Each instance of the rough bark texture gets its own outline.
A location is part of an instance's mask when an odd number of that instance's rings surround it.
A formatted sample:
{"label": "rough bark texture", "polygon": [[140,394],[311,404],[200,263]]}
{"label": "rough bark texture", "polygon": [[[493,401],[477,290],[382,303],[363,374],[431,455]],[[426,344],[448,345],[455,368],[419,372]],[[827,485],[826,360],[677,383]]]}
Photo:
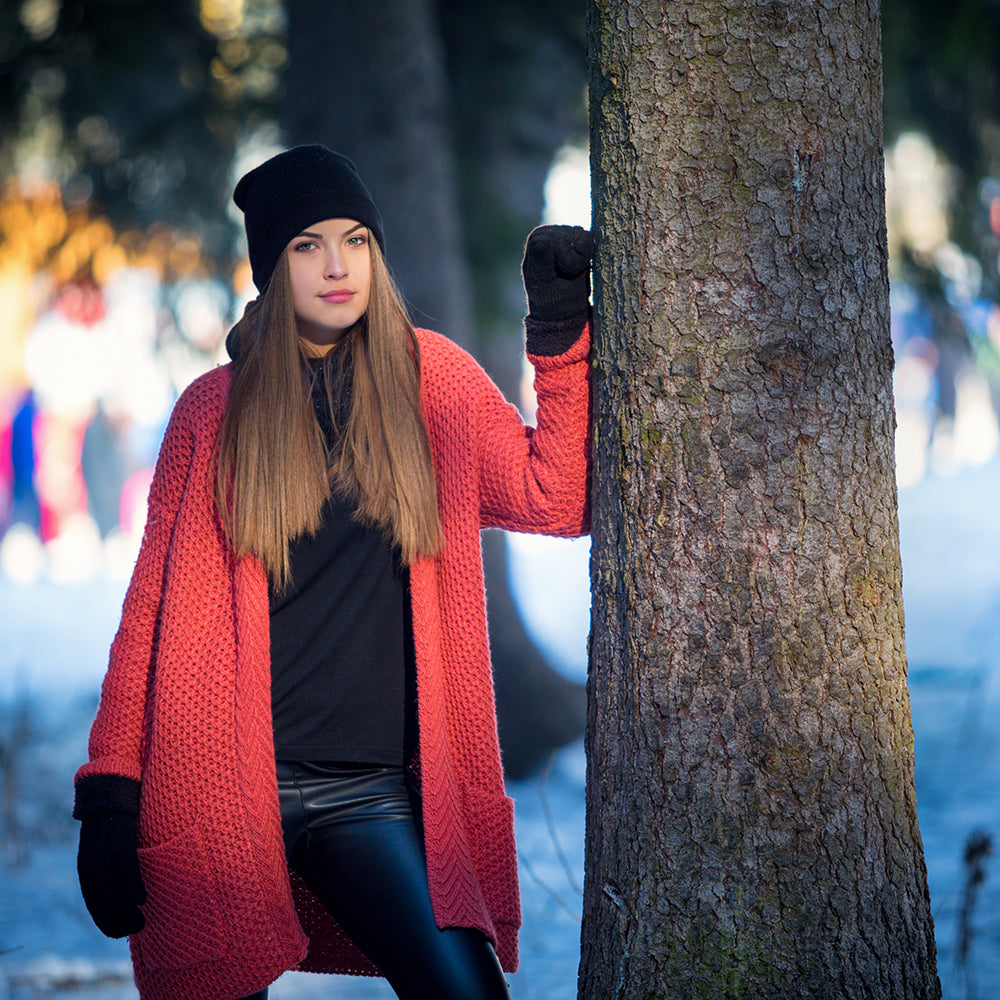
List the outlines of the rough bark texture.
{"label": "rough bark texture", "polygon": [[590,8],[592,157],[597,235],[596,466],[592,579],[594,598],[588,730],[588,828],[580,996],[588,998],[937,998],[940,994],[914,787],[897,535],[880,106],[879,6],[875,0],[799,3],[704,0],[688,3],[593,0]]}

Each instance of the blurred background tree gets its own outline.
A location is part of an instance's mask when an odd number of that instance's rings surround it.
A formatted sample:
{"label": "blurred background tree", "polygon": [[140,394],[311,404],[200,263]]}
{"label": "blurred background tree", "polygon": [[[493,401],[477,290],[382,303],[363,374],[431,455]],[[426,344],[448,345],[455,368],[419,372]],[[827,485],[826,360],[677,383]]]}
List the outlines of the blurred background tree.
{"label": "blurred background tree", "polygon": [[225,213],[235,152],[243,137],[274,117],[286,55],[280,4],[218,0],[164,0],[152,5],[139,0],[27,0],[3,5],[0,14],[0,165],[7,176],[46,174],[59,181],[68,208],[97,204],[119,229],[143,228],[158,222],[196,233],[213,265],[226,267],[237,254],[236,229]]}
{"label": "blurred background tree", "polygon": [[[388,258],[418,324],[440,329],[479,356],[510,399],[518,399],[524,303],[519,267],[527,232],[542,220],[544,181],[558,150],[584,133],[585,51],[583,7],[577,0],[506,0],[479,8],[454,0],[392,0],[363,6],[325,0],[287,0],[289,58],[283,132],[288,143],[322,141],[355,160],[386,220]],[[584,731],[585,689],[552,671],[524,630],[510,594],[503,536],[491,532],[484,534],[484,553],[501,738],[507,774],[517,777],[542,762],[552,748],[573,740]]]}
{"label": "blurred background tree", "polygon": [[922,132],[950,165],[950,215],[953,237],[959,245],[982,256],[984,289],[995,298],[998,285],[997,258],[997,234],[990,226],[990,206],[1000,192],[1000,82],[998,54],[1000,43],[1000,4],[993,0],[959,0],[945,5],[925,0],[883,0],[883,50],[885,85],[884,129],[887,147],[894,144],[904,132]]}

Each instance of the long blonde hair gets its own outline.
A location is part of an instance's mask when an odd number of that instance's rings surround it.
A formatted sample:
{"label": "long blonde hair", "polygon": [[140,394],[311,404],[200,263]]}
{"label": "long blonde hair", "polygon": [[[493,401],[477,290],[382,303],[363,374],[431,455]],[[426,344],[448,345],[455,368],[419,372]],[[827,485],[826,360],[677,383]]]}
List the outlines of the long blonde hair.
{"label": "long blonde hair", "polygon": [[429,442],[420,406],[420,356],[416,334],[374,239],[369,241],[373,276],[367,312],[324,359],[327,403],[334,428],[334,447],[329,450],[311,401],[311,376],[295,321],[287,256],[282,254],[263,294],[250,305],[231,333],[238,347],[227,406],[220,429],[216,497],[228,538],[238,557],[251,552],[261,560],[273,585],[282,590],[290,583],[289,543],[299,536],[313,534],[320,526],[321,508],[332,490],[355,503],[358,519],[381,529],[398,548],[405,566],[421,555],[435,556],[443,542]]}

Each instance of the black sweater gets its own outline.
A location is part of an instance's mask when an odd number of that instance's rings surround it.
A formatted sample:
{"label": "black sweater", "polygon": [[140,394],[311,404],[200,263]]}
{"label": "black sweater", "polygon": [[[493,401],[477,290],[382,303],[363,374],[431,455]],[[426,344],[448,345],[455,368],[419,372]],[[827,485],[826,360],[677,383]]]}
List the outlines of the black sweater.
{"label": "black sweater", "polygon": [[[333,495],[323,507],[321,525],[315,536],[297,538],[290,546],[292,584],[284,593],[270,592],[272,711],[277,759],[343,761],[391,764],[403,764],[407,667],[413,660],[412,642],[406,625],[407,575],[392,545],[379,529],[358,522],[351,504]],[[330,439],[331,429],[321,368],[317,366],[313,398],[320,424]]]}

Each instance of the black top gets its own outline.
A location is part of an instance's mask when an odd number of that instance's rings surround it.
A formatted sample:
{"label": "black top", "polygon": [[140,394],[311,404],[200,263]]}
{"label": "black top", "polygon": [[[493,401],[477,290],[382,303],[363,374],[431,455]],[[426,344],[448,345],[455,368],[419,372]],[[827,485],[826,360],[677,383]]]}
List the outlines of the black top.
{"label": "black top", "polygon": [[[408,576],[391,544],[379,530],[354,519],[352,504],[333,496],[323,506],[321,526],[315,536],[298,538],[290,546],[291,586],[282,593],[270,592],[271,699],[277,759],[403,764],[407,662],[413,663],[411,630],[406,627]],[[318,411],[326,408],[325,390],[312,393]],[[320,418],[325,430],[331,421]]]}

